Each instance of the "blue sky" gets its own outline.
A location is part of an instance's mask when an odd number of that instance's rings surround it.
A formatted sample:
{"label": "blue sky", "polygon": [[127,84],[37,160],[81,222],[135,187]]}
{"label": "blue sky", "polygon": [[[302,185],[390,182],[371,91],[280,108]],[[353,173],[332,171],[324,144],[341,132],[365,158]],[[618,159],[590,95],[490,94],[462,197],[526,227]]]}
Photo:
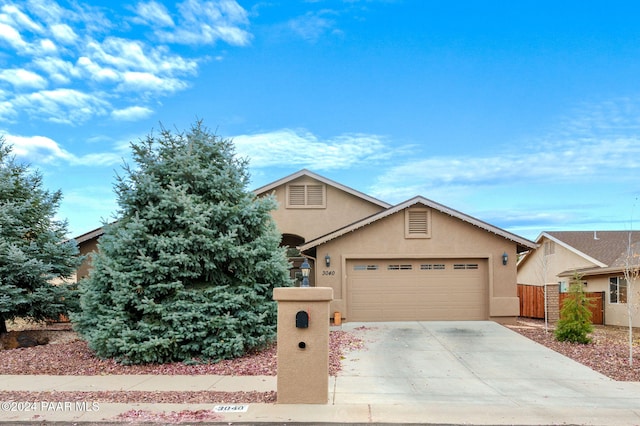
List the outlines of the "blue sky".
{"label": "blue sky", "polygon": [[250,158],[251,190],[305,168],[395,205],[418,194],[530,239],[547,230],[636,229],[640,219],[640,27],[640,4],[633,1],[236,1],[199,0],[114,2],[110,1],[0,0],[0,132],[18,157],[43,172],[47,188],[63,190],[64,198],[58,216],[68,219],[71,236],[92,230],[115,213],[114,176],[129,157],[129,144],[163,127],[185,131],[198,119],[220,136],[234,139],[238,154]]}

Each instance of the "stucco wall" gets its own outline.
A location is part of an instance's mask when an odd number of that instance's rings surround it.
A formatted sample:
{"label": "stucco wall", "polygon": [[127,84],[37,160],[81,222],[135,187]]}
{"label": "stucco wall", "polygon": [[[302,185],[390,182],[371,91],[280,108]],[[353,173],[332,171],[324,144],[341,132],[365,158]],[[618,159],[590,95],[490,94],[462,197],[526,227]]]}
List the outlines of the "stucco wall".
{"label": "stucco wall", "polygon": [[527,255],[527,259],[523,260],[517,271],[518,283],[528,285],[536,285],[541,286],[545,283],[564,281],[568,281],[567,279],[558,277],[559,273],[569,270],[593,267],[598,266],[559,244],[555,243],[554,254],[544,255],[544,243],[549,240],[546,238],[542,238],[538,249]]}
{"label": "stucco wall", "polygon": [[[445,214],[432,210],[431,221],[431,238],[405,238],[405,212],[401,211],[317,247],[318,262],[315,271],[316,285],[334,288],[334,300],[331,307],[332,311],[340,311],[348,319],[347,304],[345,299],[347,278],[345,267],[347,259],[364,258],[400,258],[404,257],[419,258],[479,258],[488,259],[489,281],[489,311],[491,316],[517,316],[519,312],[516,281],[516,244],[503,238]],[[333,261],[328,269],[324,264],[324,258],[328,253]],[[509,255],[509,261],[507,266],[502,265],[502,255],[505,251]]]}
{"label": "stucco wall", "polygon": [[91,239],[84,242],[79,245],[80,255],[86,256],[78,269],[76,273],[77,281],[78,281],[87,276],[91,268],[91,254],[97,251],[98,237]]}
{"label": "stucco wall", "polygon": [[320,184],[322,183],[308,176],[304,176],[275,188],[275,195],[279,205],[278,209],[271,214],[275,220],[281,233],[303,236],[306,242],[376,213],[385,209],[380,206],[336,188],[330,185],[326,185],[326,208],[286,208],[287,196],[286,187],[290,184]]}
{"label": "stucco wall", "polygon": [[[591,292],[596,292],[605,291],[605,325],[628,326],[627,303],[610,303],[609,292],[609,278],[617,276],[622,278],[622,274],[615,274],[611,275],[607,275],[586,277],[587,284],[584,291]],[[634,327],[640,327],[640,281],[636,281],[634,294],[631,295],[631,300],[633,324]]]}

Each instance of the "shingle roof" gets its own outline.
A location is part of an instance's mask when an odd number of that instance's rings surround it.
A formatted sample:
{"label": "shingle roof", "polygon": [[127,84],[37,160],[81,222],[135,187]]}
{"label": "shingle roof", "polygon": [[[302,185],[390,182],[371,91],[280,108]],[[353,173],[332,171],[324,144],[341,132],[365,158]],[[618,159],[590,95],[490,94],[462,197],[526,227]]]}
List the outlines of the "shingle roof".
{"label": "shingle roof", "polygon": [[368,225],[376,221],[396,213],[417,204],[421,204],[471,224],[484,230],[493,233],[516,243],[518,253],[528,250],[536,248],[537,244],[525,238],[519,236],[448,207],[428,199],[421,196],[417,196],[404,202],[360,220],[310,241],[298,247],[302,252],[334,239]]}
{"label": "shingle roof", "polygon": [[621,262],[627,253],[629,241],[629,237],[631,234],[631,244],[633,245],[640,242],[640,231],[552,231],[543,233],[562,242],[580,252],[585,254],[590,257],[595,259],[607,266],[622,266]]}

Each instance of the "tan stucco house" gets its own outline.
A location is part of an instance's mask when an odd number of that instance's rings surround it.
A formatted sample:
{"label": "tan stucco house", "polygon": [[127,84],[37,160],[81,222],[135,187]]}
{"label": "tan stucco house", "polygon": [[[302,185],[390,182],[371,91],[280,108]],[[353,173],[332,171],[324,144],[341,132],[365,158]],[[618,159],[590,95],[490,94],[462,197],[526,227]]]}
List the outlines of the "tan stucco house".
{"label": "tan stucco house", "polygon": [[516,261],[518,254],[536,247],[535,243],[425,198],[417,197],[393,206],[306,170],[302,170],[254,191],[258,196],[273,193],[279,202],[279,208],[273,214],[284,241],[294,242],[303,255],[312,261],[312,285],[333,288],[334,300],[330,309],[350,321],[435,320],[478,320],[515,318],[519,313],[516,279]]}
{"label": "tan stucco house", "polygon": [[[634,327],[640,327],[640,282],[636,282],[632,295],[629,291],[628,284],[624,278],[624,270],[627,259],[637,267],[640,257],[640,231],[555,231],[553,232],[542,232],[536,240],[538,248],[526,254],[518,263],[518,283],[524,285],[544,286],[546,284],[563,292],[567,291],[570,282],[575,273],[580,274],[586,292],[604,292],[604,324],[628,326],[627,303],[631,299],[633,323]],[[558,292],[550,292],[549,297],[557,297]],[[636,255],[629,258],[629,244],[631,244],[631,253]]]}
{"label": "tan stucco house", "polygon": [[[255,190],[257,196],[274,194],[280,206],[272,214],[282,236],[282,244],[294,249],[292,275],[295,276],[303,259],[307,257],[312,266],[310,281],[312,286],[332,287],[334,296],[330,312],[340,314],[343,319],[350,321],[438,320],[486,320],[507,321],[519,316],[519,300],[517,296],[516,263],[519,254],[534,249],[537,245],[531,241],[420,196],[394,206],[307,170],[302,170]],[[98,229],[77,238],[82,254],[95,249],[94,241],[101,235]]]}

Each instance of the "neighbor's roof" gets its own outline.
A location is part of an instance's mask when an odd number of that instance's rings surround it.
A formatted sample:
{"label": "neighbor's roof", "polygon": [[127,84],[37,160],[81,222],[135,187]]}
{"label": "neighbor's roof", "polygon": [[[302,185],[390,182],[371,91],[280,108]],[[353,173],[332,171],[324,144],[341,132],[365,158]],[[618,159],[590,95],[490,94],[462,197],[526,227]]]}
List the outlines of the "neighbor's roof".
{"label": "neighbor's roof", "polygon": [[339,189],[350,194],[370,202],[386,209],[392,206],[392,205],[361,192],[346,186],[322,176],[314,173],[306,169],[303,169],[299,171],[276,181],[254,190],[253,192],[257,195],[265,193],[301,177],[306,176],[314,179]]}
{"label": "neighbor's roof", "polygon": [[640,231],[551,231],[543,232],[538,238],[539,244],[544,236],[561,245],[586,259],[603,268],[621,265],[622,259],[627,253],[630,240],[632,245],[640,242]]}
{"label": "neighbor's roof", "polygon": [[299,247],[300,251],[305,251],[351,232],[417,204],[421,204],[456,218],[509,240],[517,243],[518,247],[518,252],[536,248],[537,244],[529,240],[455,210],[420,196],[418,196],[404,202],[339,229],[310,241]]}
{"label": "neighbor's roof", "polygon": [[85,242],[95,238],[97,238],[104,234],[104,227],[100,227],[73,238],[78,245]]}
{"label": "neighbor's roof", "polygon": [[620,274],[627,268],[637,269],[640,265],[640,242],[633,243],[633,241],[629,247],[629,231],[625,231],[627,242],[624,248],[618,257],[614,260],[610,266],[590,268],[584,268],[576,270],[571,269],[558,274],[559,277],[569,277],[576,273],[577,273],[584,277],[598,275]]}

